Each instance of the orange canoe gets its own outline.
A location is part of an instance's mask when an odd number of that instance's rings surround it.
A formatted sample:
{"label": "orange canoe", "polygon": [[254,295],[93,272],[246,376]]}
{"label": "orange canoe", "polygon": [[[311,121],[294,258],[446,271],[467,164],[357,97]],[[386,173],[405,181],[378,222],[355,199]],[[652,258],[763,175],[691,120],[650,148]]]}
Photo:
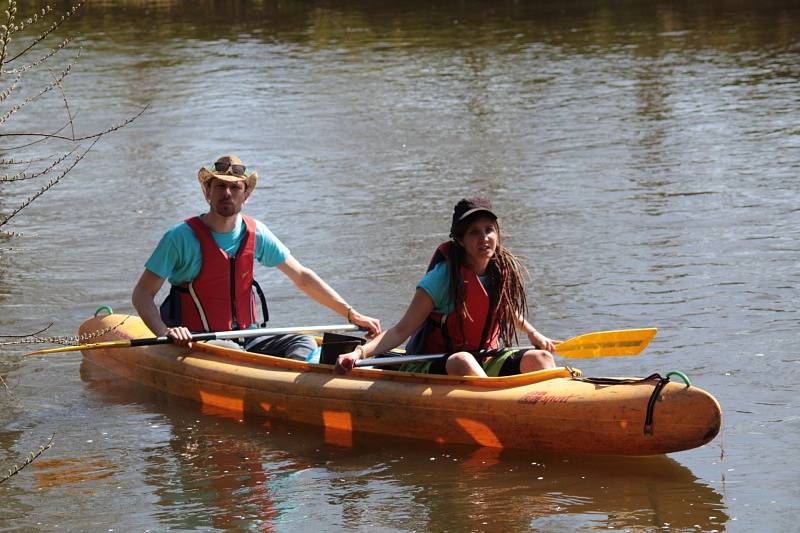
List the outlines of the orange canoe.
{"label": "orange canoe", "polygon": [[[162,345],[127,348],[104,348],[84,351],[84,357],[103,368],[141,384],[213,407],[324,427],[327,439],[345,445],[351,442],[354,432],[385,434],[431,441],[552,452],[627,455],[648,455],[668,453],[701,446],[716,437],[721,423],[721,408],[715,399],[702,389],[677,382],[655,379],[584,379],[576,369],[564,367],[508,377],[484,378],[420,375],[381,369],[356,369],[346,376],[336,375],[331,366],[294,361],[203,343],[193,343],[190,348]],[[138,317],[114,314],[87,319],[80,327],[80,335],[93,335],[89,341],[114,341],[153,336]]]}

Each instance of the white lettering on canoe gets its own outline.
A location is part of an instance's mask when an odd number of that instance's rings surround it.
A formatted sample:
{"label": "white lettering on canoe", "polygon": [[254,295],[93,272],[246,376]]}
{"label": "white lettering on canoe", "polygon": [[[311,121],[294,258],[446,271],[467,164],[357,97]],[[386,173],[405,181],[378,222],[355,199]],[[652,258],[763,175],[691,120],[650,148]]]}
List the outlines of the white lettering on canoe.
{"label": "white lettering on canoe", "polygon": [[542,404],[567,403],[572,395],[555,395],[544,392],[530,392],[522,396],[518,401],[518,403],[538,404]]}

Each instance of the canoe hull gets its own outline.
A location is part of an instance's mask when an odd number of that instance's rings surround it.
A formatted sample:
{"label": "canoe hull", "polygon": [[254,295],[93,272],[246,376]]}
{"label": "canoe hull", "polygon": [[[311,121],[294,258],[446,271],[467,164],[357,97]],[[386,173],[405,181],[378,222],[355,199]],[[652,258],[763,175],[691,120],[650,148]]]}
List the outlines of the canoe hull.
{"label": "canoe hull", "polygon": [[[506,378],[453,378],[441,376],[425,376],[381,370],[359,369],[346,376],[336,375],[328,365],[315,365],[233,350],[213,345],[195,344],[191,349],[165,345],[143,347],[86,350],[84,356],[105,369],[146,386],[216,408],[224,409],[243,416],[248,413],[324,427],[327,440],[344,445],[351,444],[355,432],[373,433],[451,443],[534,450],[540,452],[645,455],[669,453],[703,445],[714,438],[721,424],[721,410],[714,397],[701,389],[670,382],[661,391],[654,409],[652,435],[644,432],[647,405],[654,389],[655,381],[621,385],[598,385],[574,379],[565,368]],[[139,318],[110,315],[87,320],[81,327],[81,335],[114,328],[91,340],[103,341],[153,336]]]}

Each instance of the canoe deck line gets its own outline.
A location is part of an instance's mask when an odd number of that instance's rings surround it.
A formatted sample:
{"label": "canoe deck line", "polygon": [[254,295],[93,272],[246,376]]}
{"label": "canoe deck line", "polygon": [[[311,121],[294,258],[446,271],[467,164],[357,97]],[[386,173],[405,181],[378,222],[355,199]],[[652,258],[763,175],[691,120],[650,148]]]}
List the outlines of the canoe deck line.
{"label": "canoe deck line", "polygon": [[[112,372],[149,387],[243,415],[247,413],[320,426],[325,430],[326,440],[343,445],[351,444],[354,433],[373,433],[423,439],[443,444],[452,443],[552,452],[627,455],[654,455],[694,448],[711,441],[720,430],[721,408],[712,395],[696,387],[670,381],[660,390],[653,412],[652,435],[644,432],[647,408],[657,381],[641,381],[623,384],[598,384],[580,380],[578,371],[565,367],[501,378],[485,378],[424,375],[362,367],[346,375],[336,375],[330,365],[311,364],[196,342],[189,348],[170,345],[84,350],[84,357]],[[153,336],[138,316],[107,315],[88,319],[79,327],[81,336],[104,330],[95,340],[110,341]]]}

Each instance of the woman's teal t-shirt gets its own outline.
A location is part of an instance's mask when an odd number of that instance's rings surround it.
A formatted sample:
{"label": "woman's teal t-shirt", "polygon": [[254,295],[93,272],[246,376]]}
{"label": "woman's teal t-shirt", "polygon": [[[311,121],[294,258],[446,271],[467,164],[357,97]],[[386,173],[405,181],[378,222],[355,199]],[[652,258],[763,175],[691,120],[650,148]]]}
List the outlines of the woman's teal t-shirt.
{"label": "woman's teal t-shirt", "polygon": [[[444,314],[452,312],[455,307],[454,303],[451,301],[449,293],[450,279],[450,267],[447,261],[440,262],[423,277],[418,284],[416,288],[422,288],[432,298],[434,305],[434,312]],[[490,287],[488,276],[484,275],[479,277],[482,284],[489,293]]]}

